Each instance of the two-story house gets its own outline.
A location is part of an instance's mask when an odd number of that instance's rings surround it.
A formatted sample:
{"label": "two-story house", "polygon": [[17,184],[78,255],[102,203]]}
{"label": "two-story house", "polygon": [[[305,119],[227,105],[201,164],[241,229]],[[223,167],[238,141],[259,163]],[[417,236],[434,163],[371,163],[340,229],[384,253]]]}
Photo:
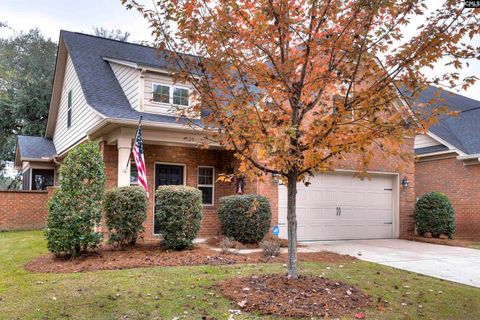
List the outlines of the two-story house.
{"label": "two-story house", "polygon": [[[201,235],[219,234],[219,225],[216,211],[220,197],[235,193],[234,187],[217,181],[218,174],[229,171],[235,165],[232,153],[224,150],[218,145],[213,144],[207,149],[199,147],[199,137],[191,128],[171,113],[172,106],[188,107],[191,102],[191,86],[173,82],[167,71],[168,63],[157,49],[141,45],[117,41],[84,34],[62,31],[60,35],[54,83],[45,137],[18,136],[16,166],[23,171],[23,189],[40,189],[57,182],[59,165],[73,147],[87,140],[97,141],[106,165],[107,188],[136,184],[136,167],[128,162],[130,150],[140,116],[144,116],[142,124],[149,193],[153,195],[158,185],[181,184],[198,187],[203,193],[203,214]],[[412,213],[415,199],[413,159],[398,169],[398,160],[379,156],[369,167],[369,178],[361,180],[354,177],[356,165],[353,161],[341,161],[335,174],[319,174],[312,178],[310,187],[300,185],[297,200],[299,240],[382,238],[396,238],[413,232]],[[249,181],[246,192],[266,195],[270,201],[273,211],[273,223],[280,226],[281,236],[286,237],[286,188],[270,178],[263,182]],[[150,196],[146,229],[147,238],[161,232],[154,224],[154,197]],[[413,152],[413,137],[404,148]]]}

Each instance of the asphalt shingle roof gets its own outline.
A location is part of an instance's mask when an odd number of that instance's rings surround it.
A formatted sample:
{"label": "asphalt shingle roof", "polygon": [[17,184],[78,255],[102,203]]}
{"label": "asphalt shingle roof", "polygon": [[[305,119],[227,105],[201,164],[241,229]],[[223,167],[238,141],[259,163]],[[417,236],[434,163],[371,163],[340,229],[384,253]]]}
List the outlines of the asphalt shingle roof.
{"label": "asphalt shingle roof", "polygon": [[144,120],[165,123],[178,123],[177,117],[140,112],[133,109],[124,93],[111,68],[105,58],[123,60],[136,63],[142,66],[147,66],[159,68],[167,68],[167,52],[161,52],[154,48],[135,44],[66,31],[61,31],[61,35],[69,52],[87,102],[90,106],[108,118],[138,120],[141,115]]}
{"label": "asphalt shingle roof", "polygon": [[[454,146],[460,150],[468,154],[473,154],[480,153],[480,101],[479,101],[457,94],[444,90],[439,91],[440,89],[434,86],[430,86],[419,94],[418,98],[413,103],[413,107],[417,106],[421,103],[426,103],[435,98],[439,101],[429,105],[430,108],[436,108],[440,106],[446,105],[450,111],[455,111],[459,112],[458,116],[442,117],[437,124],[433,125],[429,130],[436,135]],[[441,92],[439,99],[435,96],[437,92]]]}
{"label": "asphalt shingle roof", "polygon": [[19,150],[20,158],[27,158],[36,159],[49,158],[57,154],[55,147],[52,140],[43,137],[29,136],[25,136],[19,135],[17,138],[17,143]]}
{"label": "asphalt shingle roof", "polygon": [[[133,109],[124,93],[109,64],[104,58],[123,60],[136,63],[139,65],[160,68],[165,68],[169,67],[168,51],[159,51],[155,48],[83,34],[66,31],[62,31],[61,34],[70,55],[86,99],[89,105],[108,118],[138,120],[141,115],[144,120],[165,123],[178,123],[178,117],[140,112]],[[437,105],[448,105],[450,110],[460,112],[459,117],[449,117],[442,119],[435,125],[430,128],[431,132],[468,154],[480,153],[480,101],[472,99],[443,90],[440,96],[444,102]],[[438,88],[431,86],[422,92],[413,103],[413,108],[420,103],[425,103],[434,98]],[[431,109],[439,106],[430,105]]]}

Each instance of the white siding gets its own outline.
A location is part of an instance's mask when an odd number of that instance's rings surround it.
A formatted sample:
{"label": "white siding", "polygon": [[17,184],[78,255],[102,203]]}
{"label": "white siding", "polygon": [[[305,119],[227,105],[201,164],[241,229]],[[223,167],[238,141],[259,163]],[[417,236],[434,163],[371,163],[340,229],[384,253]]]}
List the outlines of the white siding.
{"label": "white siding", "polygon": [[140,73],[137,69],[127,66],[112,62],[110,62],[110,65],[125,94],[133,109],[138,109],[139,105],[138,103],[139,91],[139,79]]}
{"label": "white siding", "polygon": [[173,114],[177,113],[178,109],[170,104],[161,103],[153,101],[153,83],[160,84],[173,85],[190,89],[191,93],[193,88],[189,85],[181,84],[174,84],[172,77],[165,75],[154,73],[148,72],[144,74],[144,110],[145,112],[165,114]]}
{"label": "white siding", "polygon": [[416,149],[428,147],[433,146],[440,145],[442,144],[429,136],[425,134],[421,134],[423,135],[416,135],[414,144],[414,148]]}
{"label": "white siding", "polygon": [[[62,89],[59,109],[57,117],[53,140],[55,146],[58,154],[60,154],[67,149],[81,140],[86,137],[86,132],[98,123],[102,118],[97,114],[94,109],[88,105],[82,90],[70,56],[68,56]],[[67,129],[67,118],[68,96],[69,90],[72,90],[72,120],[71,127]]]}

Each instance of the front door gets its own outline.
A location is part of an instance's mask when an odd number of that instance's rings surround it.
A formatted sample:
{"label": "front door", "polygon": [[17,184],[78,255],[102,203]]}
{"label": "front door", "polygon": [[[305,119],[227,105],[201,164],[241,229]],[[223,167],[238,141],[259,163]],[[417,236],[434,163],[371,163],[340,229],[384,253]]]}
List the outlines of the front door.
{"label": "front door", "polygon": [[[155,164],[155,191],[159,186],[166,185],[184,185],[184,166],[178,165],[159,164]],[[159,234],[160,230],[159,226],[154,222],[154,234]]]}

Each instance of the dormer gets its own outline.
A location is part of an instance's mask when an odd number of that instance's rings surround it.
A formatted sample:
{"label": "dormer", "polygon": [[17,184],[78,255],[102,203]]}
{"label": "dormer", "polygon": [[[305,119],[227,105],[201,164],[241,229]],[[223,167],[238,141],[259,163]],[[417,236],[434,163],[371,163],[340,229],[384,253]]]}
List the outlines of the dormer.
{"label": "dormer", "polygon": [[191,85],[175,83],[172,77],[166,69],[148,67],[139,65],[136,63],[117,59],[103,58],[108,62],[132,108],[138,111],[155,114],[171,115],[176,113],[179,109],[191,106],[191,95],[192,89]]}

